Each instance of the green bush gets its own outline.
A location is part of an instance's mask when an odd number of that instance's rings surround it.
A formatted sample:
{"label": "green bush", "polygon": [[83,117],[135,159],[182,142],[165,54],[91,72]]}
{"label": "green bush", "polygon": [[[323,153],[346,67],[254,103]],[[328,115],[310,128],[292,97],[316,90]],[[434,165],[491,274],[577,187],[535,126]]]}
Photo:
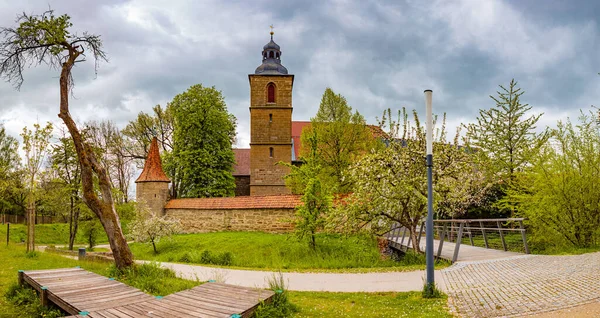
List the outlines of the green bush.
{"label": "green bush", "polygon": [[221,254],[220,254],[218,258],[218,262],[216,264],[225,266],[229,266],[232,265],[233,261],[233,254],[230,252],[225,252]]}
{"label": "green bush", "polygon": [[253,314],[253,318],[285,318],[298,311],[298,307],[291,303],[290,303],[287,289],[285,285],[285,281],[281,272],[274,274],[269,280],[270,289],[275,292],[271,302],[267,303],[261,302]]}
{"label": "green bush", "polygon": [[41,305],[37,292],[30,288],[23,287],[16,283],[10,285],[5,295],[6,299],[13,304],[21,308],[20,316],[43,317],[52,318],[65,316],[65,314],[59,309],[55,307],[45,307]]}
{"label": "green bush", "polygon": [[210,251],[208,250],[204,250],[201,255],[200,259],[200,263],[207,264],[213,264],[213,257]]}

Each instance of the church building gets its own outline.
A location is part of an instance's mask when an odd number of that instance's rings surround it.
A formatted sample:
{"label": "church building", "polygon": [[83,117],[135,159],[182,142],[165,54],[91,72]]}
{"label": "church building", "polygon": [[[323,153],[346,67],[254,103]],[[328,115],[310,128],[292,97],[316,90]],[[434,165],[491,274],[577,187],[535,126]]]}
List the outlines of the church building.
{"label": "church building", "polygon": [[286,232],[293,229],[292,219],[295,214],[295,208],[301,203],[300,196],[291,194],[285,183],[285,177],[290,171],[290,167],[276,164],[280,162],[293,163],[298,159],[301,130],[310,122],[292,122],[292,95],[294,76],[281,63],[281,49],[275,42],[271,31],[271,39],[262,49],[262,61],[253,74],[248,74],[250,89],[250,149],[233,149],[236,161],[233,173],[236,183],[235,197],[169,199],[169,180],[162,169],[156,137],[152,141],[143,171],[136,181],[137,186],[136,195],[137,202],[145,205],[154,215],[165,215],[180,221],[185,232],[221,231],[225,230],[240,231]]}
{"label": "church building", "polygon": [[234,149],[236,161],[233,174],[236,180],[236,196],[243,196],[247,195],[256,196],[290,194],[289,190],[285,185],[284,176],[290,172],[290,168],[276,163],[281,162],[291,163],[297,161],[300,145],[300,136],[302,129],[310,122],[302,121],[292,122],[292,94],[294,78],[282,64],[281,59],[282,52],[279,45],[275,43],[271,31],[271,40],[263,47],[262,56],[262,64],[256,68],[254,74],[249,74],[250,96],[250,149]]}

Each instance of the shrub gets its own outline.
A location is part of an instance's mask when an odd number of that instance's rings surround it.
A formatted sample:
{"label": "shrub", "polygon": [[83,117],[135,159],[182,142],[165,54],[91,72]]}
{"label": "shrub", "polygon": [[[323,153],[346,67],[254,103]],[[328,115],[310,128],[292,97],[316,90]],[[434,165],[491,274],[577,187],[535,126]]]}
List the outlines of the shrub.
{"label": "shrub", "polygon": [[279,272],[271,277],[268,282],[271,290],[275,292],[270,303],[261,302],[255,311],[253,315],[254,318],[281,318],[288,317],[293,313],[298,311],[298,307],[289,302],[288,293],[286,286],[285,281],[281,272]]}
{"label": "shrub", "polygon": [[225,252],[219,255],[216,263],[219,265],[228,266],[232,264],[233,260],[233,254],[230,252]]}
{"label": "shrub", "polygon": [[208,250],[204,250],[201,255],[200,262],[204,264],[213,264],[213,257],[210,251]]}
{"label": "shrub", "polygon": [[62,317],[66,314],[56,307],[45,307],[41,305],[39,298],[35,290],[21,286],[15,282],[9,286],[5,296],[7,300],[16,306],[21,307],[20,312],[22,316],[39,317],[45,317],[49,318]]}

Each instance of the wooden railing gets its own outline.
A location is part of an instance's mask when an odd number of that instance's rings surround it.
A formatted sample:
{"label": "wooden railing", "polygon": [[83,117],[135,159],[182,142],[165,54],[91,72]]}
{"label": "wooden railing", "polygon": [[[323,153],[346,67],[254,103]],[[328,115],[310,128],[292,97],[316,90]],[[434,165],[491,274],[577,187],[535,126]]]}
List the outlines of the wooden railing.
{"label": "wooden railing", "polygon": [[[454,263],[457,259],[463,237],[467,236],[472,246],[475,246],[473,236],[481,234],[485,248],[490,248],[488,235],[498,232],[503,251],[508,251],[505,234],[517,232],[521,233],[521,238],[525,254],[531,253],[527,243],[526,230],[523,223],[524,218],[499,218],[497,219],[463,219],[441,220],[434,220],[434,236],[439,240],[437,252],[435,256],[440,258],[444,242],[447,241],[455,243],[452,260]],[[407,248],[411,246],[412,242],[410,235],[410,231],[405,227],[395,224],[387,235],[390,242],[396,245],[404,246]],[[425,230],[425,222],[423,221],[417,228],[417,240],[416,245],[420,244],[421,239]]]}

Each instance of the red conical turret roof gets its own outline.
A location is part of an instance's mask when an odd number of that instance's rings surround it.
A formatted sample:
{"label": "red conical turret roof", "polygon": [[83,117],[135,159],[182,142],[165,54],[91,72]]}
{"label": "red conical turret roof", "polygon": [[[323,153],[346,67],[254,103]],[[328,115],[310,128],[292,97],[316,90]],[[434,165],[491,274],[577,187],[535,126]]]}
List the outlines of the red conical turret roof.
{"label": "red conical turret roof", "polygon": [[157,138],[153,137],[150,147],[148,155],[142,172],[138,178],[135,182],[170,182],[170,180],[163,171],[160,157],[159,152]]}

